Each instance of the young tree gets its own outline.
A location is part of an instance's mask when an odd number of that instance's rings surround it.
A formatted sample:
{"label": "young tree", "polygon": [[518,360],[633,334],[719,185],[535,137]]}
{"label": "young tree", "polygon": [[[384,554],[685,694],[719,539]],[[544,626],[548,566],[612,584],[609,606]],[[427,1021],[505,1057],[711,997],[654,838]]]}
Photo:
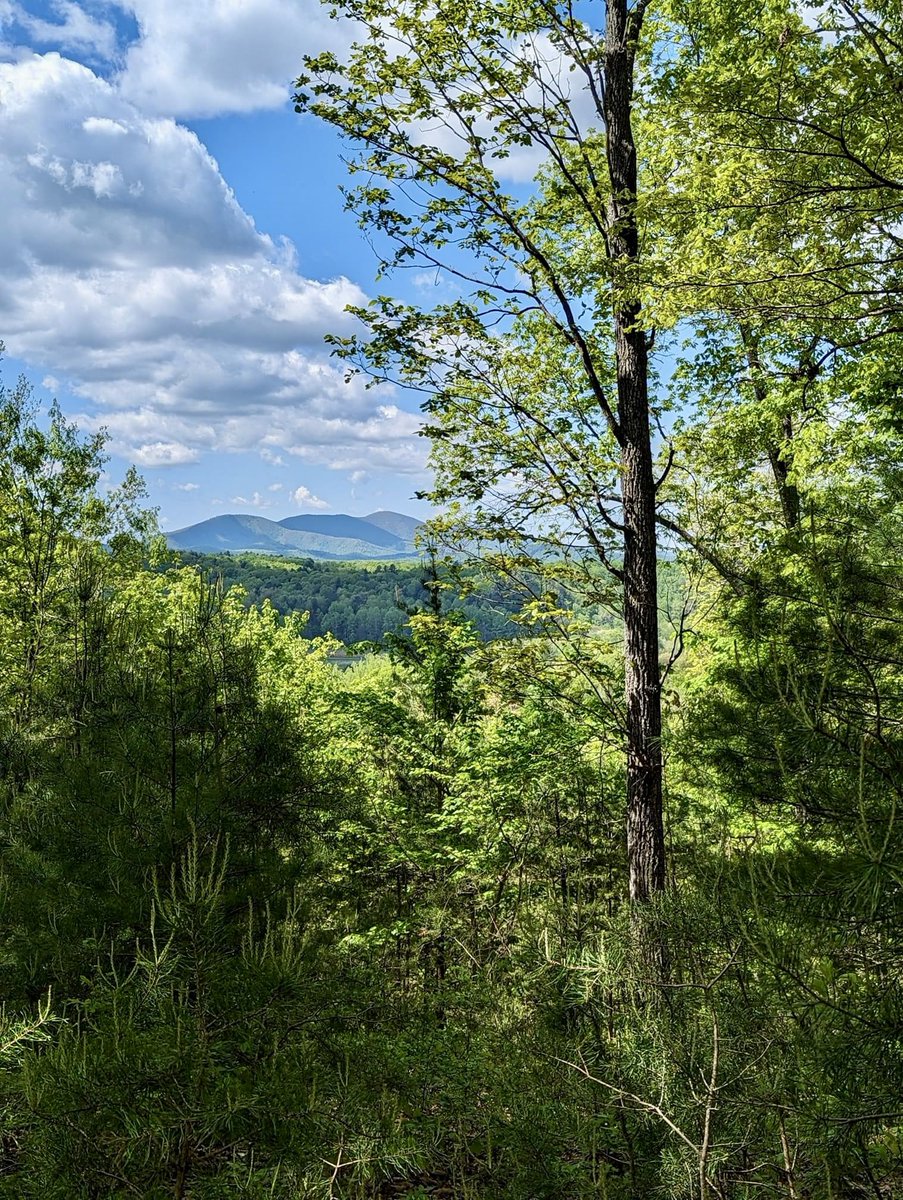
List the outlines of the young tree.
{"label": "young tree", "polygon": [[[132,468],[120,485],[101,495],[97,488],[106,460],[103,433],[84,438],[54,403],[42,424],[28,382],[22,376],[12,388],[0,383],[0,665],[0,717],[10,716],[21,732],[29,722],[45,686],[59,693],[60,673],[66,678],[69,716],[75,714],[87,686],[92,656],[93,620],[114,585],[130,575],[151,549],[157,514],[143,507],[144,483]],[[39,715],[44,723],[63,714],[45,711]]]}

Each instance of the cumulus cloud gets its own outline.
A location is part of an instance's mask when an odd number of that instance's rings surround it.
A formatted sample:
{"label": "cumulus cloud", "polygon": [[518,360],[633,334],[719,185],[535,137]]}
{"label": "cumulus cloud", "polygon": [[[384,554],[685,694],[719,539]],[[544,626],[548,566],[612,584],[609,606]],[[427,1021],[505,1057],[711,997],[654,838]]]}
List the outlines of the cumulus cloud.
{"label": "cumulus cloud", "polygon": [[6,219],[0,227],[0,252],[6,262],[111,272],[169,265],[198,269],[214,262],[242,261],[273,250],[239,206],[207,151],[193,133],[171,120],[146,117],[119,96],[114,87],[86,67],[54,52],[0,65],[0,146],[7,185]]}
{"label": "cumulus cloud", "polygon": [[315,0],[194,0],[118,0],[120,7],[135,15],[141,36],[128,50],[118,82],[122,93],[146,110],[178,116],[202,116],[284,106],[291,93],[291,83],[301,70],[303,54],[327,49],[336,50],[350,41],[350,24],[329,17],[328,9]]}
{"label": "cumulus cloud", "polygon": [[322,510],[330,507],[328,503],[315,495],[305,486],[301,485],[292,492],[290,497],[297,506],[303,510]]}
{"label": "cumulus cloud", "polygon": [[4,180],[4,220],[0,225],[0,329],[12,354],[40,365],[83,397],[87,406],[80,418],[87,428],[108,427],[113,450],[148,468],[194,462],[206,451],[255,451],[276,466],[288,455],[340,469],[422,470],[423,454],[417,418],[395,406],[385,389],[366,390],[359,380],[347,384],[323,349],[323,334],[353,327],[344,307],[367,299],[347,278],[319,282],[300,275],[293,250],[261,234],[238,203],[197,135],[167,117],[149,117],[88,68],[51,52],[0,64],[0,167]]}

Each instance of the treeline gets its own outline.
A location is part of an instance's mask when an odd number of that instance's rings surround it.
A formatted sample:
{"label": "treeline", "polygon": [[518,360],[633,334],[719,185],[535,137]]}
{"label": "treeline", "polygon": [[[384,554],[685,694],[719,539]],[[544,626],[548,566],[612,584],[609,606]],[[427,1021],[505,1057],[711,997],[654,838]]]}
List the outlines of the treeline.
{"label": "treeline", "polygon": [[[204,555],[183,551],[181,561],[198,567],[210,581],[220,581],[225,589],[238,584],[246,593],[248,605],[269,601],[280,614],[308,613],[303,633],[312,639],[331,634],[346,645],[381,641],[386,634],[401,632],[409,613],[427,605],[430,597],[428,565],[403,563],[346,564],[308,559],[275,561],[264,556],[236,554]],[[510,618],[520,610],[520,595],[498,584],[482,588],[478,594],[461,597],[450,579],[444,585],[445,606],[464,614],[484,639],[517,636],[518,628]]]}

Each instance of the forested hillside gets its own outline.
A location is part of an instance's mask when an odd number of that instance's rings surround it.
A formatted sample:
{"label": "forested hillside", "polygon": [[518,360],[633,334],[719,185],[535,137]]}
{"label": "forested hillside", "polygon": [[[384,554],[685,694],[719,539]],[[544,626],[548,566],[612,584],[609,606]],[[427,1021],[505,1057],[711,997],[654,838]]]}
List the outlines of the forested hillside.
{"label": "forested hillside", "polygon": [[[238,586],[245,591],[247,604],[258,604],[268,600],[281,615],[308,614],[303,635],[314,638],[330,634],[348,646],[363,641],[379,642],[388,633],[400,633],[410,612],[429,604],[429,568],[422,563],[331,563],[310,559],[289,561],[257,555],[200,555],[185,553],[180,557],[188,565],[195,565],[212,582],[220,581],[224,587]],[[519,595],[498,584],[462,599],[450,577],[442,590],[447,608],[462,611],[484,639],[516,636],[519,630],[510,617],[520,610]]]}
{"label": "forested hillside", "polygon": [[[359,45],[308,59],[297,83],[297,109],[339,128],[354,159],[348,200],[383,257],[384,294],[359,311],[360,333],[331,340],[351,370],[421,389],[432,450],[435,560],[428,571],[171,557],[135,472],[111,487],[102,437],[35,409],[24,379],[0,395],[0,1196],[56,1200],[139,1197],[179,1200],[648,1200],[890,1200],[903,1194],[903,351],[899,216],[903,173],[903,9],[894,2],[633,4],[346,4]],[[410,609],[383,650],[340,670],[334,643],[291,613],[305,588],[323,631],[373,606],[384,576]],[[397,266],[441,278],[433,307],[390,295]],[[517,638],[473,625],[518,600]],[[514,159],[520,173],[507,191],[499,165]]]}
{"label": "forested hillside", "polygon": [[[444,609],[462,613],[484,640],[530,635],[531,619],[522,620],[523,589],[500,577],[488,578],[475,566],[447,560],[439,570],[427,553],[419,563],[293,561],[261,555],[201,555],[183,552],[177,561],[197,568],[211,585],[240,588],[247,606],[269,602],[282,616],[304,615],[303,636],[313,638],[331,635],[348,646],[361,642],[378,642],[387,635],[401,634],[410,614],[429,605],[437,581]],[[616,635],[621,623],[610,597],[602,598],[598,579],[593,588],[576,590],[557,583],[553,602],[568,610],[570,621],[580,620],[584,629],[596,635]],[[668,558],[659,563],[662,599],[659,626],[663,645],[673,638],[685,598],[687,582],[679,564]],[[546,581],[539,571],[520,581],[538,592]],[[171,570],[171,562],[161,563],[160,570]],[[550,602],[553,593],[546,593],[545,604]]]}

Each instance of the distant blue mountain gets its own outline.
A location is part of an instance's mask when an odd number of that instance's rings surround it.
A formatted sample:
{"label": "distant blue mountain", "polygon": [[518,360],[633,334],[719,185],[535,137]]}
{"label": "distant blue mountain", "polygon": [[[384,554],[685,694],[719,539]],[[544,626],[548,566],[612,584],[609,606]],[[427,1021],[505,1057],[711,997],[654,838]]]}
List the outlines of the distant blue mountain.
{"label": "distant blue mountain", "polygon": [[407,542],[412,542],[423,522],[410,516],[392,511],[380,510],[363,517],[364,521],[396,536]]}
{"label": "distant blue mountain", "polygon": [[253,552],[278,555],[330,559],[364,559],[418,557],[411,540],[403,533],[417,529],[420,522],[403,514],[381,513],[373,515],[391,519],[401,533],[365,518],[357,518],[344,514],[303,514],[278,522],[251,514],[223,514],[166,535],[169,545],[175,549],[205,553],[228,552],[232,553]]}
{"label": "distant blue mountain", "polygon": [[285,528],[336,537],[351,538],[379,546],[404,550],[406,539],[381,527],[367,519],[358,518],[344,514],[303,514],[298,516],[288,517],[278,523]]}

